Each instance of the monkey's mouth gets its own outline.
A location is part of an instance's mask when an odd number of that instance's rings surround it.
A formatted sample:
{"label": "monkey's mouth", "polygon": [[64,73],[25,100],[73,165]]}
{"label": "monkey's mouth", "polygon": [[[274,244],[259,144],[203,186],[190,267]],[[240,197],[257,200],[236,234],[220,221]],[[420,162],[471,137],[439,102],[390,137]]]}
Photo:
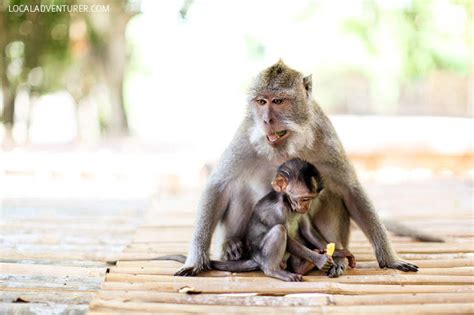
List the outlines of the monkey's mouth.
{"label": "monkey's mouth", "polygon": [[280,143],[286,138],[287,138],[289,134],[287,130],[280,130],[269,134],[266,136],[268,141],[271,145],[276,145]]}
{"label": "monkey's mouth", "polygon": [[309,210],[308,208],[296,208],[295,211],[302,214],[306,214]]}

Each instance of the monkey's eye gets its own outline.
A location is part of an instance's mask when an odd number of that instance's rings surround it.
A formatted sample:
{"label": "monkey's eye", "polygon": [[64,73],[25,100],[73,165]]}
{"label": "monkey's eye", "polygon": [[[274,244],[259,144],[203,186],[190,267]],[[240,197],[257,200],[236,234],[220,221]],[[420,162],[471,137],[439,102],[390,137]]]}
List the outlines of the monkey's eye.
{"label": "monkey's eye", "polygon": [[279,105],[283,103],[283,99],[273,99],[272,101],[274,104]]}
{"label": "monkey's eye", "polygon": [[259,105],[264,105],[268,102],[266,100],[262,99],[258,99],[256,100]]}

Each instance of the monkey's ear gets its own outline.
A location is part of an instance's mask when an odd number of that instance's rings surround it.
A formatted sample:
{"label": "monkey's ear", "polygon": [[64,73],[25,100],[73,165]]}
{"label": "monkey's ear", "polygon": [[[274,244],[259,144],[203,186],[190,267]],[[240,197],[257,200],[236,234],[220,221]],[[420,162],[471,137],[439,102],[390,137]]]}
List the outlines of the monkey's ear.
{"label": "monkey's ear", "polygon": [[288,184],[288,180],[283,176],[279,174],[277,174],[275,178],[271,183],[272,186],[274,190],[278,192],[282,192],[285,191]]}
{"label": "monkey's ear", "polygon": [[303,84],[305,88],[307,96],[310,97],[312,93],[312,75],[309,75],[303,78]]}
{"label": "monkey's ear", "polygon": [[313,181],[314,187],[317,187],[316,192],[317,193],[319,194],[324,188],[323,184],[315,178],[313,178]]}
{"label": "monkey's ear", "polygon": [[320,173],[317,168],[313,166],[315,165],[311,165],[311,172],[312,180],[314,187],[317,187],[316,191],[319,193],[324,189],[324,183],[322,177]]}
{"label": "monkey's ear", "polygon": [[324,188],[324,184],[322,179],[319,173],[317,175],[313,177],[313,179],[316,183],[317,189],[317,193],[320,193]]}

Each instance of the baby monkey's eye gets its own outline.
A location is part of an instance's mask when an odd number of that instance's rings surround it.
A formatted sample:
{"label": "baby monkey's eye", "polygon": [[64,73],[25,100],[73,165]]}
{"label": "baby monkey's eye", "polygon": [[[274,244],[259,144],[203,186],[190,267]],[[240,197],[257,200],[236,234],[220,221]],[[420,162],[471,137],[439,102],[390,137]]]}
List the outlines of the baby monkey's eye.
{"label": "baby monkey's eye", "polygon": [[277,105],[282,104],[283,103],[283,99],[273,99],[273,101],[272,102]]}
{"label": "baby monkey's eye", "polygon": [[257,102],[259,105],[264,105],[268,102],[266,100],[262,99],[258,99]]}

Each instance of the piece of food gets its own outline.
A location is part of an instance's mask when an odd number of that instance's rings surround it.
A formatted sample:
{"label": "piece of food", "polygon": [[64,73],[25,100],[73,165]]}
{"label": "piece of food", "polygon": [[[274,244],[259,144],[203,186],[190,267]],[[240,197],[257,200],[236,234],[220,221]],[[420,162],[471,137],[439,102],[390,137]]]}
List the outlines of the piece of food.
{"label": "piece of food", "polygon": [[326,253],[328,256],[332,256],[335,250],[335,244],[333,243],[328,243],[326,249]]}

